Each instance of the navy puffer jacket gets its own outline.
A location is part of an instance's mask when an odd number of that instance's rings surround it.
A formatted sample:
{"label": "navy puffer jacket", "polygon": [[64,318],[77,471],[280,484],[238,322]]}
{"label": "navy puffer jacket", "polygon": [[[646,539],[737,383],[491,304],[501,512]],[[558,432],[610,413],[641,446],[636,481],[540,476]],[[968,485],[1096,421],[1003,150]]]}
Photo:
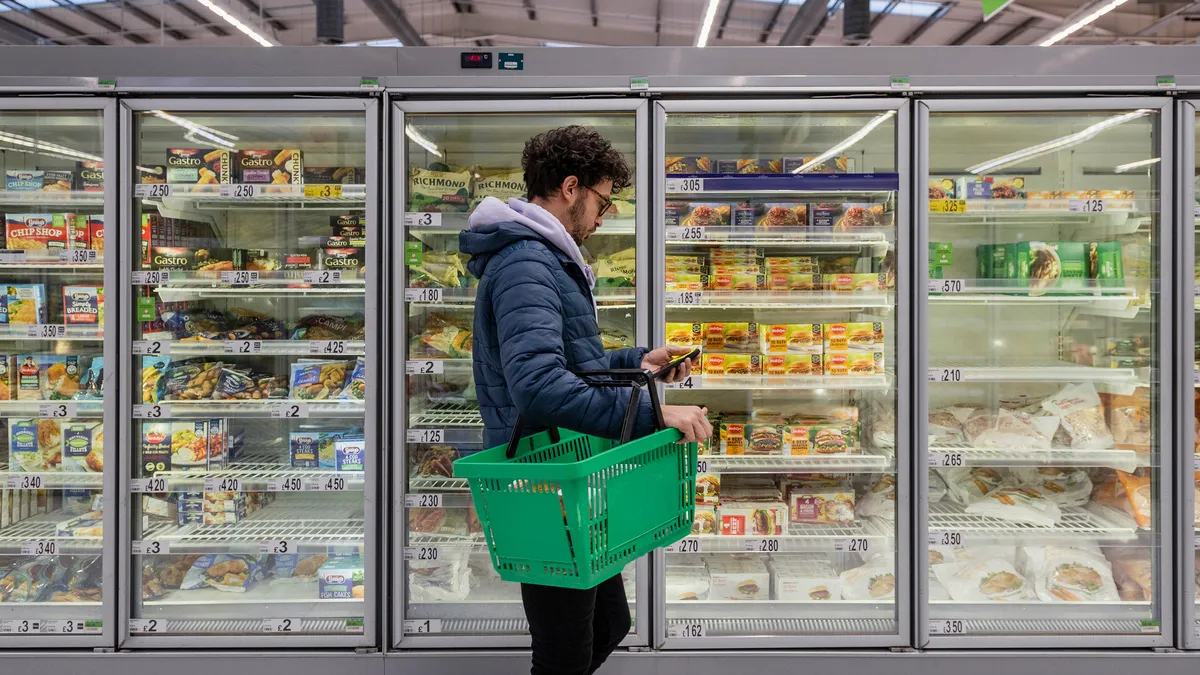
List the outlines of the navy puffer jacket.
{"label": "navy puffer jacket", "polygon": [[[518,412],[525,414],[525,436],[551,425],[605,438],[618,438],[630,394],[627,388],[591,387],[571,371],[639,367],[647,349],[635,348],[605,353],[602,347],[591,292],[583,269],[551,243],[521,223],[505,221],[475,227],[460,234],[460,251],[471,256],[467,269],[480,279],[476,299],[473,333],[473,368],[475,385],[484,425],[484,448],[508,443]],[[653,431],[653,415],[647,396],[642,395],[634,437]]]}

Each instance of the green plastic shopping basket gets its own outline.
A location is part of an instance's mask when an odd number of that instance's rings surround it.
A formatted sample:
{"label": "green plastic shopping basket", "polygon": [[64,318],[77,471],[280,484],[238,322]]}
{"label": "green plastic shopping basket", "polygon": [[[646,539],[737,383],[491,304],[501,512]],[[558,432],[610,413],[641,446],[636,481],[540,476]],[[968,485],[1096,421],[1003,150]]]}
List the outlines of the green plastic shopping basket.
{"label": "green plastic shopping basket", "polygon": [[[502,580],[579,589],[591,588],[620,573],[626,564],[654,549],[674,543],[690,533],[694,514],[697,444],[680,443],[681,432],[665,426],[652,372],[631,369],[579,372],[591,385],[633,387],[624,419],[621,442],[554,428],[522,438],[522,419],[519,415],[510,442],[455,461],[454,475],[468,479],[474,503],[494,565]],[[643,385],[651,400],[658,431],[629,442]]]}

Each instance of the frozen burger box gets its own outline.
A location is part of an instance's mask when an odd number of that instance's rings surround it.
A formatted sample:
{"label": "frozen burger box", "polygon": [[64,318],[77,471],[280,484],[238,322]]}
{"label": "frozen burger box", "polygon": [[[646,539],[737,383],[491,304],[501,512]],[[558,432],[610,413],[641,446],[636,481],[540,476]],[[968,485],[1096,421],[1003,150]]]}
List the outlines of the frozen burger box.
{"label": "frozen burger box", "polygon": [[710,572],[709,576],[710,588],[709,594],[711,600],[744,600],[749,601],[770,599],[770,573],[762,563],[753,564],[755,561],[732,561],[728,563],[715,562],[710,562]]}
{"label": "frozen burger box", "polygon": [[837,573],[827,562],[801,561],[782,562],[774,560],[771,569],[774,586],[773,599],[781,601],[803,602],[816,601],[837,600],[841,599],[841,582]]}
{"label": "frozen burger box", "polygon": [[666,595],[668,600],[691,601],[707,600],[709,595],[710,583],[706,570],[701,566],[700,568],[684,568],[669,570],[666,575]]}

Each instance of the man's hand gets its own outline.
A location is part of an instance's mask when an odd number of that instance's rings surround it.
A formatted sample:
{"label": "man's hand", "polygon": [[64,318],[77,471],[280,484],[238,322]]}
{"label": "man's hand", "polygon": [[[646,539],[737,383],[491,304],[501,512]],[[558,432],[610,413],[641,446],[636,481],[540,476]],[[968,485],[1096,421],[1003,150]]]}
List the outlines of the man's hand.
{"label": "man's hand", "polygon": [[[665,365],[673,358],[691,352],[695,347],[671,346],[665,346],[647,352],[640,365],[642,369],[650,370],[656,372]],[[700,355],[692,359],[685,361],[667,376],[659,381],[668,382],[679,382],[687,378],[691,373],[692,366],[699,366]]]}
{"label": "man's hand", "polygon": [[683,441],[688,443],[708,440],[712,434],[712,427],[706,418],[707,408],[693,406],[663,405],[661,409],[664,420],[667,426],[681,431],[684,437]]}

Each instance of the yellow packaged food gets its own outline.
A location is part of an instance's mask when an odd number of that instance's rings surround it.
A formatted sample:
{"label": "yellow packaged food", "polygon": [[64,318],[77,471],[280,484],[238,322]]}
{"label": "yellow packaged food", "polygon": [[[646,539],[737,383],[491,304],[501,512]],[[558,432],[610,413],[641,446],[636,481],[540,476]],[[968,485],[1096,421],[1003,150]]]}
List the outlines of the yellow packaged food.
{"label": "yellow packaged food", "polygon": [[849,323],[841,323],[823,324],[823,351],[828,352],[861,351],[871,351],[883,348],[883,327],[882,322],[853,322]]}
{"label": "yellow packaged food", "polygon": [[767,278],[767,289],[774,291],[813,291],[821,287],[822,281],[821,275],[812,273],[771,273]]}
{"label": "yellow packaged food", "polygon": [[882,353],[876,352],[836,352],[824,354],[824,370],[826,375],[835,376],[861,376],[872,375],[882,371]]}
{"label": "yellow packaged food", "polygon": [[711,350],[720,350],[724,348],[724,341],[725,323],[707,323],[703,325],[703,344],[706,349]]}
{"label": "yellow packaged food", "polygon": [[765,255],[765,250],[760,247],[744,247],[725,246],[714,248],[709,255],[714,264],[718,261],[742,261],[753,262],[759,259],[763,259]]}
{"label": "yellow packaged food", "polygon": [[670,291],[697,291],[704,290],[707,282],[707,275],[698,274],[668,273],[665,276],[665,290]]}
{"label": "yellow packaged food", "polygon": [[789,352],[806,353],[821,352],[823,324],[772,324],[759,326],[760,346],[763,353],[785,353]]}
{"label": "yellow packaged food", "polygon": [[742,354],[726,353],[724,367],[726,376],[752,376],[761,374],[761,355],[757,354]]}
{"label": "yellow packaged food", "polygon": [[863,292],[879,291],[887,289],[887,281],[886,274],[880,273],[846,273],[844,274],[825,274],[823,278],[823,285],[826,290],[848,292],[856,291]]}
{"label": "yellow packaged food", "polygon": [[789,353],[785,354],[767,354],[763,356],[764,374],[771,376],[803,376],[812,374],[812,360],[815,355],[819,361],[820,355],[796,353]]}
{"label": "yellow packaged food", "polygon": [[719,429],[719,436],[721,448],[721,454],[728,455],[744,455],[746,443],[745,431],[746,427],[746,418],[739,416],[733,416],[722,420]]}
{"label": "yellow packaged food", "polygon": [[709,277],[709,290],[742,291],[753,291],[767,288],[765,275],[749,273],[734,273],[732,274],[714,274]]}
{"label": "yellow packaged food", "polygon": [[722,350],[743,352],[749,349],[756,347],[759,341],[759,329],[758,324],[745,322],[729,322],[722,324]]}
{"label": "yellow packaged food", "polygon": [[790,424],[783,427],[784,448],[785,454],[794,455],[807,455],[812,454],[812,450],[810,440],[810,426],[806,424]]}
{"label": "yellow packaged food", "polygon": [[674,346],[704,346],[704,341],[703,324],[697,323],[666,323],[666,344]]}

